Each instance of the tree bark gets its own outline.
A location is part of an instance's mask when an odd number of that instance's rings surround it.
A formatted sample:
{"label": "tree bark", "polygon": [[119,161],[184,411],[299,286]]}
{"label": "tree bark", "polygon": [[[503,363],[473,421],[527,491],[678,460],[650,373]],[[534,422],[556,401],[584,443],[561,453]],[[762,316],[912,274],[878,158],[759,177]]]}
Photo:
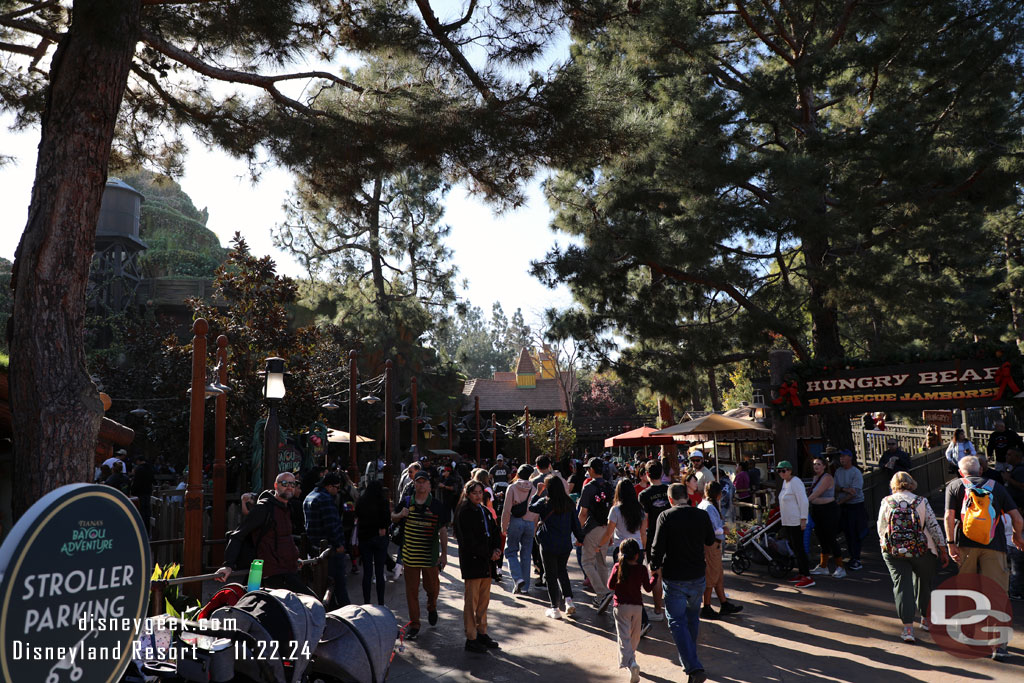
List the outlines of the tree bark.
{"label": "tree bark", "polygon": [[1019,233],[1014,232],[1013,227],[1017,223],[1012,223],[1004,236],[1005,256],[1007,273],[1008,297],[1011,313],[1012,327],[1014,331],[1018,348],[1024,352],[1024,279],[1018,274],[1024,266],[1024,247]]}
{"label": "tree bark", "polygon": [[377,299],[376,305],[378,310],[385,320],[390,314],[390,303],[388,299],[383,272],[382,258],[380,242],[380,221],[382,186],[382,177],[378,174],[374,179],[373,193],[372,198],[373,205],[369,215],[368,238],[372,277]]}
{"label": "tree bark", "polygon": [[716,379],[714,366],[707,368],[707,379],[711,402],[713,412],[721,412],[722,408],[721,398]]}
{"label": "tree bark", "polygon": [[17,518],[40,496],[65,484],[92,480],[93,456],[103,409],[86,367],[84,349],[85,294],[115,125],[140,29],[141,0],[75,0],[70,28],[54,53],[47,100],[41,122],[41,138],[27,223],[16,253],[12,282],[15,290],[11,348],[11,400],[14,423],[14,475],[19,484],[14,490],[13,511]]}

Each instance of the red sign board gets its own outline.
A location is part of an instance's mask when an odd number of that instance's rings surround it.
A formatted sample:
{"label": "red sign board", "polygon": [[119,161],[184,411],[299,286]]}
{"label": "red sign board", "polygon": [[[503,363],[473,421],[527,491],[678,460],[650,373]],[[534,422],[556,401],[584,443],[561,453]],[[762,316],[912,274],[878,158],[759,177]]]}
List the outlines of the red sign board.
{"label": "red sign board", "polygon": [[922,413],[923,420],[928,424],[935,424],[941,426],[951,426],[953,422],[953,415],[952,411],[944,410],[924,410]]}

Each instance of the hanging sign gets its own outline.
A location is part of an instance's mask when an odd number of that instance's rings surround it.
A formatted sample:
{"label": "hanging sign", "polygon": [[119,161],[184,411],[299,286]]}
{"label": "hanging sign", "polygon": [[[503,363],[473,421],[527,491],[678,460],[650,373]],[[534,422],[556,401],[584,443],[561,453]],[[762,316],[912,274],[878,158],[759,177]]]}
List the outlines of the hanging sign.
{"label": "hanging sign", "polygon": [[816,376],[788,380],[776,388],[776,396],[772,402],[781,409],[792,409],[813,412],[830,409],[852,412],[905,409],[937,408],[958,409],[1008,404],[1021,389],[1024,379],[1018,376],[1020,369],[997,359],[986,360],[972,359],[913,364],[901,366],[829,370]]}
{"label": "hanging sign", "polygon": [[25,681],[111,683],[120,679],[133,654],[132,645],[147,611],[152,567],[148,538],[139,513],[123,493],[106,485],[76,484],[62,487],[41,498],[19,519],[0,548],[0,674],[5,681]]}

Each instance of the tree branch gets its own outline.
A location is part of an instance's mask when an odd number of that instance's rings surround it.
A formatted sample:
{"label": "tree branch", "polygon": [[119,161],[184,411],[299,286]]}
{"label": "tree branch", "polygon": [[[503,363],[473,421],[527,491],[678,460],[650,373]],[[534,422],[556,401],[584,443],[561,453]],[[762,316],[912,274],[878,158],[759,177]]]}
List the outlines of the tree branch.
{"label": "tree branch", "polygon": [[827,49],[833,49],[843,37],[847,29],[854,10],[860,2],[860,0],[847,0],[841,19],[827,45]]}
{"label": "tree branch", "polygon": [[493,92],[471,65],[463,54],[448,36],[448,31],[441,25],[428,0],[415,0],[422,16],[431,33],[482,95],[489,100],[495,99]]}
{"label": "tree branch", "polygon": [[737,10],[746,24],[767,47],[785,60],[792,67],[795,63],[795,57],[787,52],[780,46],[756,26],[753,21],[742,2],[736,2]]}

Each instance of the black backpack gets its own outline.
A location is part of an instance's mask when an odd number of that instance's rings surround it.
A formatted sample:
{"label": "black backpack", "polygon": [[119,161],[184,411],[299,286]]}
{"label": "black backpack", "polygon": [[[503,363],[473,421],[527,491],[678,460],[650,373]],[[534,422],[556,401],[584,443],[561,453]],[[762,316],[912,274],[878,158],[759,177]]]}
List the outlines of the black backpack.
{"label": "black backpack", "polygon": [[[241,546],[237,557],[234,563],[236,569],[244,569],[250,567],[253,560],[257,559],[258,545],[261,539],[276,528],[276,522],[273,507],[266,505],[254,505],[249,514],[265,514],[265,518],[260,526],[254,531],[241,537]],[[247,521],[243,519],[235,529],[227,533],[229,544],[233,538],[240,535],[242,531],[241,526]]]}
{"label": "black backpack", "polygon": [[588,510],[588,523],[593,520],[592,524],[587,524],[594,526],[603,526],[607,525],[608,518],[614,497],[614,489],[606,480],[602,479],[599,485],[595,482],[599,490],[595,494],[591,505]]}

